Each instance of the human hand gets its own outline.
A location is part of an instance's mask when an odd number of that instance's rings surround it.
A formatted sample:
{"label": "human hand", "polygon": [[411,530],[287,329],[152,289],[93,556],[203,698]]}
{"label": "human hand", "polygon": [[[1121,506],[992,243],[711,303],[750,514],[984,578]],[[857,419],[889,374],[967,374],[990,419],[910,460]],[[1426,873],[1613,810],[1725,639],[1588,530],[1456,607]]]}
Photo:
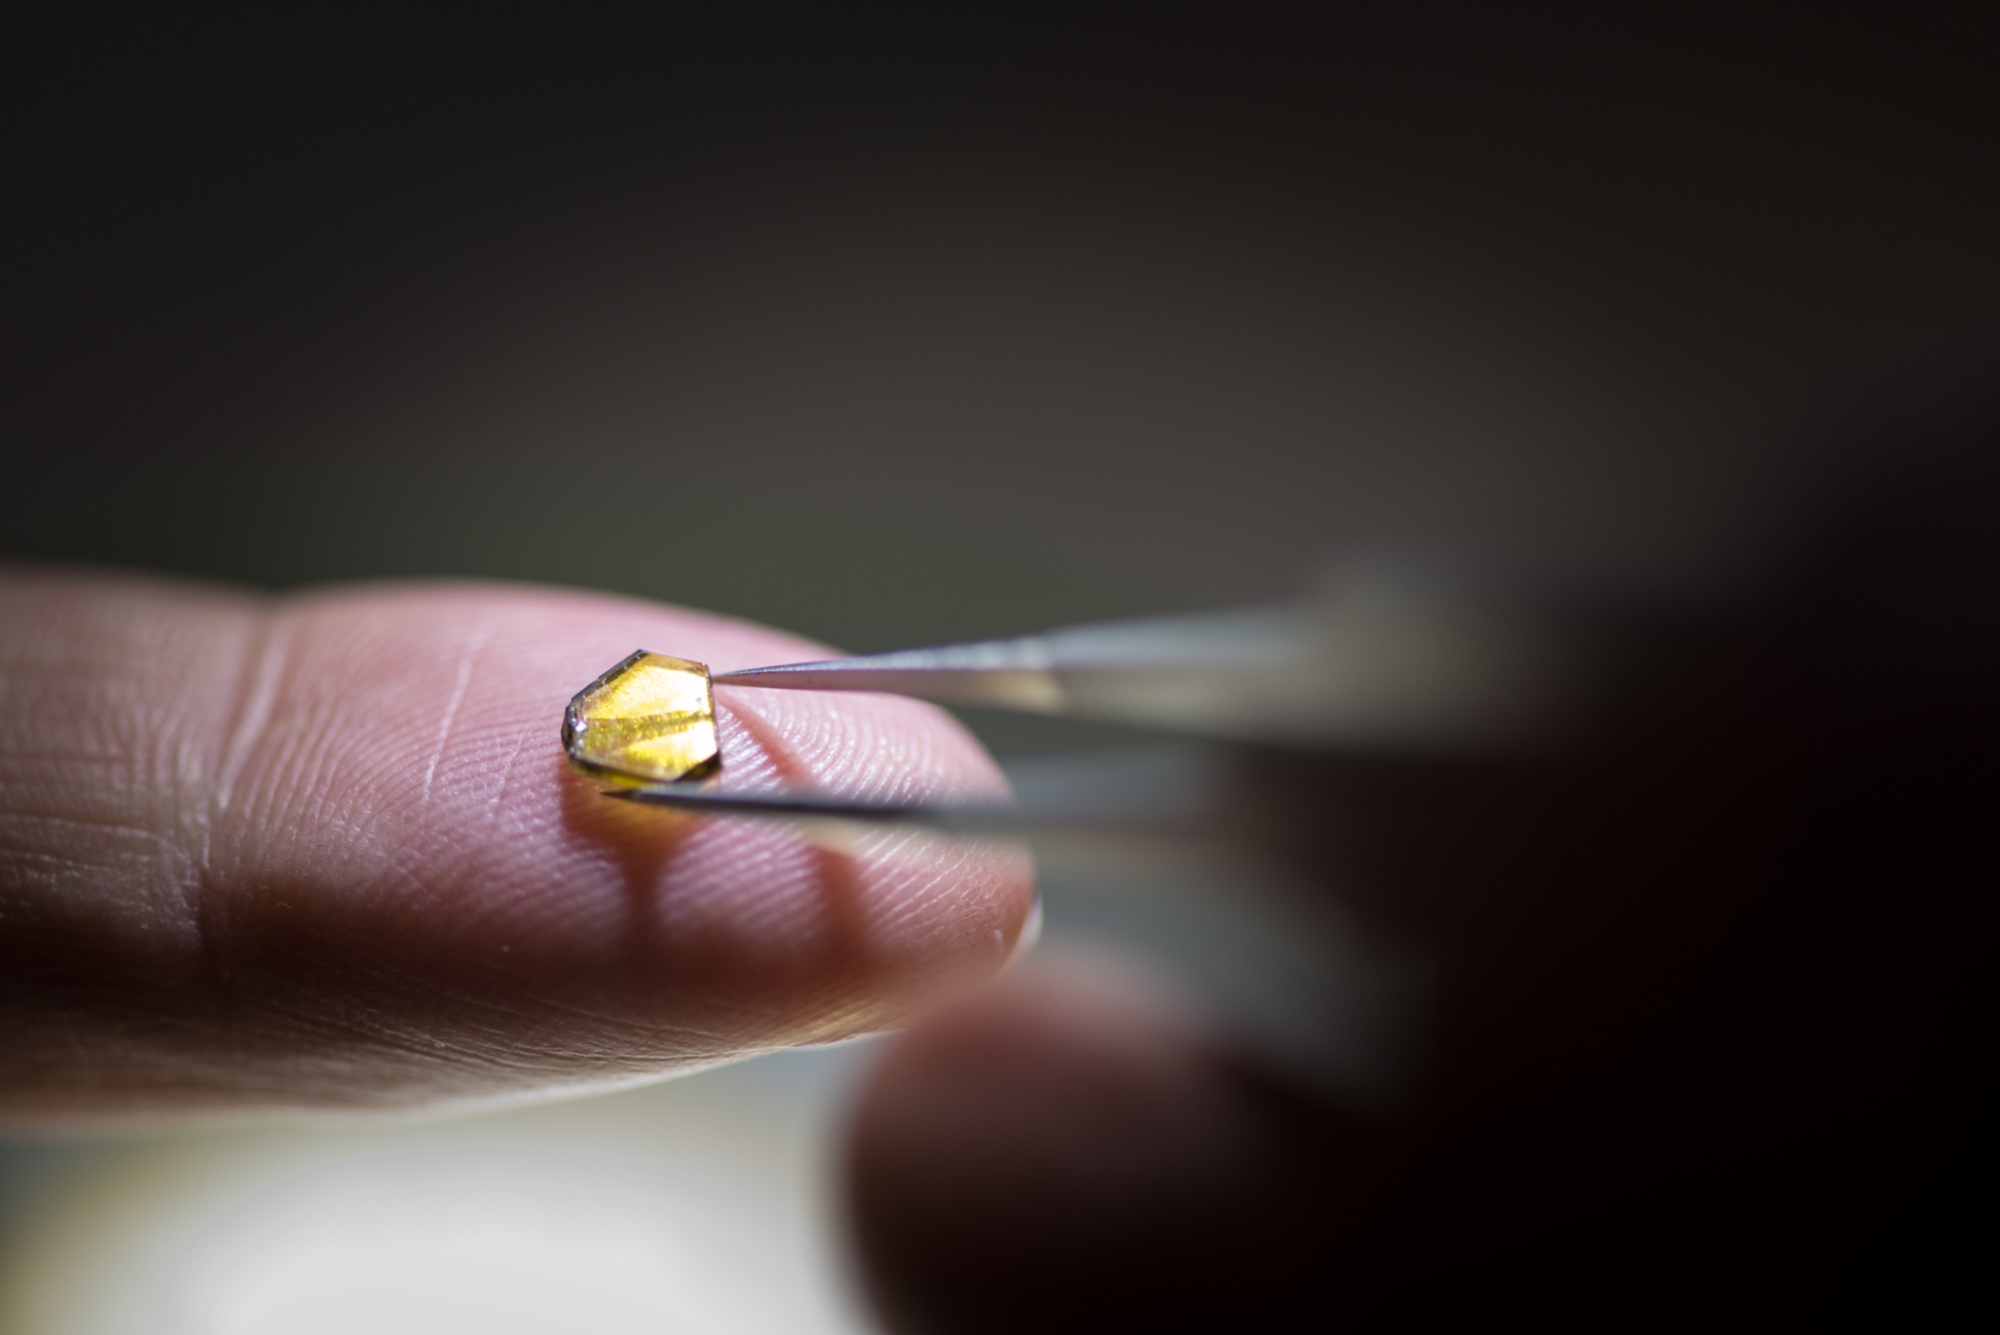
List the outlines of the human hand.
{"label": "human hand", "polygon": [[[277,598],[166,580],[17,567],[0,573],[0,1120],[16,1125],[133,1122],[282,1110],[336,1111],[469,1104],[627,1082],[786,1045],[831,1040],[902,1023],[959,979],[989,976],[1013,952],[1034,893],[1026,857],[986,846],[974,852],[893,832],[861,833],[836,849],[767,823],[693,821],[609,801],[565,764],[557,734],[568,697],[637,646],[729,667],[814,656],[815,645],[725,618],[598,595],[478,584],[364,585]],[[881,799],[999,792],[1003,780],[978,746],[942,713],[914,701],[720,689],[716,695],[727,786],[805,785]]]}
{"label": "human hand", "polygon": [[1941,1329],[1968,1314],[1987,1127],[1995,928],[1991,799],[2000,725],[2000,492],[1987,449],[1981,466],[1880,489],[1782,576],[1701,613],[1627,621],[1633,667],[1582,734],[1533,755],[1293,762],[1273,790],[1298,802],[1284,846],[1299,870],[1374,929],[1422,946],[1434,964],[1413,1079],[1398,1102],[1333,1098],[1291,1080],[1158,995],[1109,975],[1028,970],[924,1023],[893,1047],[863,1095],[848,1162],[858,1253],[874,1301],[898,1335],[1071,1330],[1438,1329],[1510,1318],[1585,1329],[1832,1325]]}

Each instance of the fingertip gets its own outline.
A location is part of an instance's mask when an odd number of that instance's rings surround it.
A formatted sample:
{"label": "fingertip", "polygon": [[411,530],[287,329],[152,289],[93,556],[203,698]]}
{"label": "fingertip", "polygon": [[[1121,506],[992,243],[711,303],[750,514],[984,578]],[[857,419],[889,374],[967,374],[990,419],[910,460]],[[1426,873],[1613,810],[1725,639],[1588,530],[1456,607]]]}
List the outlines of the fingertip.
{"label": "fingertip", "polygon": [[[501,1098],[559,1087],[624,1081],[791,1043],[847,1036],[906,1020],[949,981],[1001,968],[1033,903],[1032,869],[1019,851],[864,830],[833,844],[777,823],[690,819],[611,802],[566,763],[558,730],[571,695],[638,646],[725,666],[813,657],[817,645],[726,618],[590,593],[461,583],[355,586],[275,599],[140,580],[74,575],[0,587],[17,618],[0,659],[11,700],[33,702],[0,732],[0,863],[37,925],[12,943],[39,977],[101,977],[86,1018],[65,1018],[67,1038],[23,1012],[8,1041],[47,1078],[17,1098],[46,1108],[392,1105]],[[725,785],[800,783],[883,799],[998,790],[999,771],[949,716],[913,701],[725,691],[719,719]]]}
{"label": "fingertip", "polygon": [[[906,1013],[921,980],[958,969],[995,968],[1019,932],[1033,889],[1021,857],[1004,850],[972,851],[892,832],[858,834],[835,846],[795,828],[743,819],[692,820],[603,800],[600,782],[568,768],[557,732],[569,696],[636,646],[719,665],[811,654],[817,646],[743,623],[626,600],[551,591],[422,587],[327,596],[298,609],[286,637],[295,660],[263,731],[265,812],[289,809],[276,795],[288,785],[313,787],[352,832],[365,812],[371,845],[453,923],[431,935],[474,954],[509,944],[513,972],[542,963],[538,987],[616,991],[595,1000],[642,1024],[649,1010],[703,1049],[766,1046],[875,1028]],[[881,801],[995,789],[1001,782],[993,763],[948,715],[917,702],[890,698],[724,690],[717,701],[722,786],[746,790],[797,784]],[[325,761],[327,743],[337,738],[347,754]]]}
{"label": "fingertip", "polygon": [[1112,975],[1040,968],[1022,973],[938,1016],[898,1041],[867,1083],[854,1124],[848,1158],[849,1207],[867,1291],[892,1330],[902,1331],[1181,1329],[1255,1306],[1259,1267],[1243,1243],[1264,1233],[1259,1203],[1271,1193],[1268,1128],[1254,1098],[1237,1082],[1208,1037],[1156,995]]}

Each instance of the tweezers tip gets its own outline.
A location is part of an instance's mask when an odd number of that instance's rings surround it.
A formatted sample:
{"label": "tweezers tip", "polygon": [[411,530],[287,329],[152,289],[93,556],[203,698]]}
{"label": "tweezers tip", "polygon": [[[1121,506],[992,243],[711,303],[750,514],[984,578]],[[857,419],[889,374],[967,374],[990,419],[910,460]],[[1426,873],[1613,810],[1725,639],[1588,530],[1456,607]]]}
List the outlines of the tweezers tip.
{"label": "tweezers tip", "polygon": [[793,663],[732,670],[719,673],[711,673],[711,684],[724,685],[753,684],[756,679],[769,675],[789,672],[799,668],[819,666],[819,663]]}

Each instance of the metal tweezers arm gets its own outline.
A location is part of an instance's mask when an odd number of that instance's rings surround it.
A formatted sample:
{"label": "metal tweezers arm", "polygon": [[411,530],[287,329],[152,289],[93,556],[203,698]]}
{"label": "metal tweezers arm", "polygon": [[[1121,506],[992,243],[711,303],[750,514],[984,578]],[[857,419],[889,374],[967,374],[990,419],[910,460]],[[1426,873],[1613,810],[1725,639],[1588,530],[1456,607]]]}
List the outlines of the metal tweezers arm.
{"label": "metal tweezers arm", "polygon": [[1343,596],[1293,605],[1077,627],[1024,637],[716,673],[716,686],[890,692],[947,705],[1004,709],[1134,725],[1187,735],[1325,748],[1475,746],[1547,728],[1551,712],[1575,696],[1574,648],[1539,628],[1480,609],[1360,585]]}

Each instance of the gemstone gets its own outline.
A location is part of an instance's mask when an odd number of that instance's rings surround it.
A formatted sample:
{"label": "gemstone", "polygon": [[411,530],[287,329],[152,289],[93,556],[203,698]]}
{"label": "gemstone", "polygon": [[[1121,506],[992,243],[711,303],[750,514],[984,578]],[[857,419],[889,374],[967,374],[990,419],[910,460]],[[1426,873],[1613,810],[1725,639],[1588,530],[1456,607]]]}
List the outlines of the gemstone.
{"label": "gemstone", "polygon": [[709,670],[705,664],[643,651],[635,652],[577,694],[566,709],[562,733],[564,749],[572,766],[587,774],[629,786],[703,777],[718,769],[720,761]]}

